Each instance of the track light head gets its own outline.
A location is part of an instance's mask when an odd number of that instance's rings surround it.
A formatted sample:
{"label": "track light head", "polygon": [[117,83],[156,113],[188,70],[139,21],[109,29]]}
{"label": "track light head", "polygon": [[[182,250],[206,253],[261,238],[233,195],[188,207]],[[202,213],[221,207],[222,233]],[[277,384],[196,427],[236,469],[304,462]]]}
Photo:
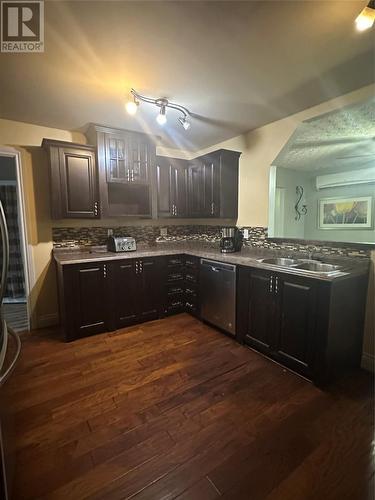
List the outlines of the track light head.
{"label": "track light head", "polygon": [[166,111],[166,110],[165,106],[161,106],[160,111],[161,112],[157,115],[156,120],[157,121],[159,125],[163,125],[167,122]]}
{"label": "track light head", "polygon": [[191,125],[192,124],[188,121],[187,120],[185,116],[183,117],[179,117],[178,120],[186,131],[190,129]]}
{"label": "track light head", "polygon": [[375,0],[371,0],[368,4],[361,12],[358,16],[355,21],[356,27],[358,31],[364,31],[372,27],[375,21]]}
{"label": "track light head", "polygon": [[139,103],[134,100],[132,101],[128,101],[126,104],[126,109],[127,113],[131,115],[135,115],[137,111]]}

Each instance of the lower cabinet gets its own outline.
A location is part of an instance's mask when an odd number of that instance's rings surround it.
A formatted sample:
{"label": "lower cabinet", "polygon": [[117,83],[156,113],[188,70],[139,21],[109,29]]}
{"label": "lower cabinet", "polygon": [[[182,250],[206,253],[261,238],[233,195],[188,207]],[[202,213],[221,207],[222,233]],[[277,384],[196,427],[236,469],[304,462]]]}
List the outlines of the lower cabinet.
{"label": "lower cabinet", "polygon": [[340,280],[328,281],[240,266],[238,275],[237,312],[237,336],[238,340],[263,353],[284,365],[309,378],[319,385],[323,385],[339,372],[360,367],[367,284],[367,276],[359,276]]}
{"label": "lower cabinet", "polygon": [[162,290],[161,281],[161,274],[162,260],[156,256],[156,258],[128,259],[121,261],[112,261],[110,264],[110,273],[112,292],[113,296],[112,301],[114,305],[113,316],[115,319],[113,327],[119,328],[149,320],[158,318],[161,306],[161,301],[160,299]]}
{"label": "lower cabinet", "polygon": [[111,321],[109,297],[111,292],[109,287],[107,278],[108,270],[108,264],[100,262],[91,262],[86,264],[62,266],[58,265],[58,274],[60,306],[60,318],[64,329],[66,340],[70,340],[103,332],[111,329]]}
{"label": "lower cabinet", "polygon": [[195,316],[199,315],[198,281],[199,277],[199,258],[177,255],[168,257],[153,257],[94,262],[66,265],[57,264],[59,289],[60,315],[65,337],[68,341],[86,336],[113,330],[134,324],[156,319],[169,314],[174,314],[187,311]]}
{"label": "lower cabinet", "polygon": [[313,344],[316,321],[316,281],[295,276],[272,273],[271,271],[240,269],[239,282],[240,287],[238,313],[243,319],[239,321],[240,329],[239,335],[245,343],[266,354],[271,356],[290,367],[308,376],[311,375],[313,359]]}

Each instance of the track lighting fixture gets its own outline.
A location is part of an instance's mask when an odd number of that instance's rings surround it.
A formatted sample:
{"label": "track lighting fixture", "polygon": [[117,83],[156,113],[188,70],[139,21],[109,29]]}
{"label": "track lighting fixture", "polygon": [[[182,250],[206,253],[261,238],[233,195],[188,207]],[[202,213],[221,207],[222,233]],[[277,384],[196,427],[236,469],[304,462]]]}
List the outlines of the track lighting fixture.
{"label": "track lighting fixture", "polygon": [[190,111],[186,108],[178,104],[170,102],[165,98],[158,98],[156,99],[144,96],[140,94],[133,89],[131,89],[131,93],[134,99],[126,104],[126,109],[129,114],[133,115],[135,114],[140,103],[143,102],[153,104],[161,109],[156,117],[156,120],[159,125],[163,125],[167,122],[167,118],[166,114],[167,108],[173,109],[181,113],[183,116],[178,117],[178,121],[186,131],[190,129],[191,123],[187,120],[191,115]]}
{"label": "track lighting fixture", "polygon": [[356,27],[358,31],[364,31],[372,27],[375,21],[375,0],[371,0],[368,4],[361,12],[358,16],[355,21]]}

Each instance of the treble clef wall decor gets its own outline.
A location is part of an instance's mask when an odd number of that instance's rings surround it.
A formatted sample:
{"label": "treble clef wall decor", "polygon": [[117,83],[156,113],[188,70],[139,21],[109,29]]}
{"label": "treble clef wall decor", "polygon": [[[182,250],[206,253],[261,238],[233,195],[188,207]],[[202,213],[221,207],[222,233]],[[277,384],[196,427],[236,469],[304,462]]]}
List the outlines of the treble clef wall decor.
{"label": "treble clef wall decor", "polygon": [[304,190],[302,186],[297,186],[296,188],[297,200],[294,208],[296,213],[295,218],[296,221],[300,221],[301,215],[306,215],[307,213],[307,207],[304,203],[300,208],[300,204],[304,193]]}

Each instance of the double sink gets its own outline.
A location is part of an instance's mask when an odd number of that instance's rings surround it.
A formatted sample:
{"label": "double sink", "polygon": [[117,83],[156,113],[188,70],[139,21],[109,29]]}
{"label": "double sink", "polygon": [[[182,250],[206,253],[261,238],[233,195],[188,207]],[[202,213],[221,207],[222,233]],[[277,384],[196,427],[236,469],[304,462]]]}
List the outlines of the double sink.
{"label": "double sink", "polygon": [[281,268],[290,268],[296,270],[306,271],[315,274],[331,275],[343,271],[342,266],[338,265],[330,264],[322,262],[317,260],[307,259],[279,258],[262,258],[257,261],[265,264],[272,265]]}

